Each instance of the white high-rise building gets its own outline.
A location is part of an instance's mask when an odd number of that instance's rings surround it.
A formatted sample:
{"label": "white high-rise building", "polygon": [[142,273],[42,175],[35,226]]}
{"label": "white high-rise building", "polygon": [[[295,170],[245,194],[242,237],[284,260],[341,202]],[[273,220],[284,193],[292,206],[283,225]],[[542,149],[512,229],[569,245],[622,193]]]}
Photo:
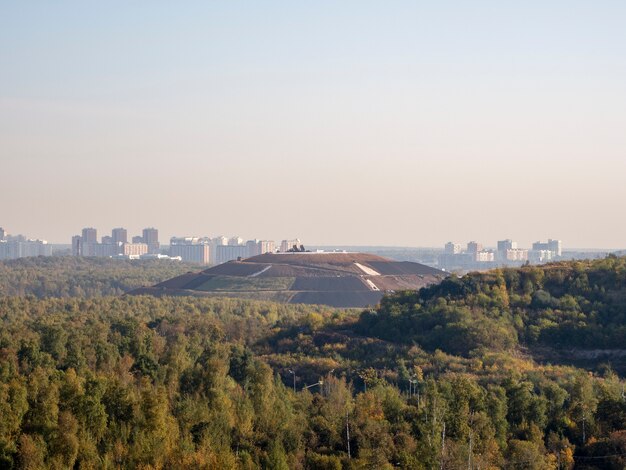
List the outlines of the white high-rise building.
{"label": "white high-rise building", "polygon": [[160,246],[158,238],[158,230],[155,228],[144,228],[142,234],[142,242],[148,244],[148,254],[158,254]]}
{"label": "white high-rise building", "polygon": [[212,264],[210,243],[205,239],[201,239],[197,237],[172,237],[170,240],[170,257],[180,257],[183,261],[201,264]]}
{"label": "white high-rise building", "polygon": [[240,246],[244,244],[244,239],[238,236],[235,236],[229,239],[227,244],[231,246]]}
{"label": "white high-rise building", "polygon": [[537,242],[533,243],[532,250],[535,251],[548,251],[552,252],[552,258],[558,257],[562,256],[562,244],[561,240],[556,240],[550,239],[546,242]]}
{"label": "white high-rise building", "polygon": [[270,240],[261,240],[259,241],[260,249],[260,254],[271,253],[275,252],[275,242]]}
{"label": "white high-rise building", "polygon": [[[528,249],[507,249],[504,253],[502,260],[505,261],[528,261]],[[498,254],[500,255],[501,253],[499,250]]]}
{"label": "white high-rise building", "polygon": [[560,240],[556,240],[550,239],[549,238],[548,243],[549,250],[553,252],[558,257],[562,256],[562,241]]}
{"label": "white high-rise building", "polygon": [[446,242],[444,249],[444,253],[449,254],[458,254],[462,252],[462,245],[458,243],[448,242],[447,244]]}
{"label": "white high-rise building", "polygon": [[228,245],[229,244],[229,240],[228,237],[224,236],[217,236],[212,239],[212,241],[215,245],[216,246]]}
{"label": "white high-rise building", "polygon": [[216,248],[216,253],[215,264],[221,264],[226,262],[248,257],[248,247],[245,245],[221,245]]}
{"label": "white high-rise building", "polygon": [[501,240],[497,242],[497,251],[499,252],[503,252],[507,250],[512,250],[517,249],[517,242],[514,241],[510,239],[505,239],[507,240]]}
{"label": "white high-rise building", "polygon": [[52,256],[52,249],[46,240],[29,240],[22,236],[18,236],[16,237],[6,237],[0,241],[0,260],[16,259],[25,257],[46,256]]}
{"label": "white high-rise building", "polygon": [[474,256],[474,260],[477,262],[492,262],[495,260],[495,256],[494,252],[482,250],[472,254]]}
{"label": "white high-rise building", "polygon": [[528,252],[529,261],[533,263],[544,263],[549,261],[553,259],[553,252],[550,250],[538,250],[534,249]]}
{"label": "white high-rise building", "polygon": [[128,234],[126,229],[124,228],[114,228],[113,230],[112,228],[112,233],[111,237],[112,239],[112,243],[116,244],[123,243],[127,243],[128,241]]}
{"label": "white high-rise building", "polygon": [[282,252],[287,252],[292,249],[294,248],[294,246],[299,248],[301,245],[301,240],[299,239],[293,239],[291,240],[282,240],[280,248],[281,253]]}
{"label": "white high-rise building", "polygon": [[246,243],[247,253],[247,257],[249,257],[256,256],[261,254],[260,247],[261,249],[260,243],[259,241],[255,239],[256,240],[248,240]]}

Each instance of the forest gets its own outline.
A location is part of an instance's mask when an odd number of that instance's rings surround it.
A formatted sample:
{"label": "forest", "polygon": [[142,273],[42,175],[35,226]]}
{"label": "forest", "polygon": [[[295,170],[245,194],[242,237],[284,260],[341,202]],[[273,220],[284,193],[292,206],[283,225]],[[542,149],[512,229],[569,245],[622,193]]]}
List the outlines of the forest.
{"label": "forest", "polygon": [[112,296],[94,291],[80,296],[54,295],[37,298],[23,281],[26,296],[3,290],[0,303],[0,468],[273,469],[624,469],[626,465],[626,402],[623,376],[608,363],[597,363],[589,369],[547,363],[534,357],[535,348],[619,349],[624,347],[626,259],[612,257],[592,262],[573,262],[469,274],[420,291],[391,294],[374,310],[358,311],[233,299],[180,297]]}
{"label": "forest", "polygon": [[197,272],[203,268],[198,265],[166,260],[116,260],[107,258],[61,257],[45,257],[41,256],[4,261],[0,261],[0,296],[25,296],[30,295],[41,298],[48,297],[90,297],[122,294],[139,287],[152,285],[190,271]]}
{"label": "forest", "polygon": [[527,345],[541,345],[559,348],[606,349],[626,349],[626,258],[610,256],[602,260],[559,263],[542,266],[527,266],[517,269],[500,269],[482,273],[471,273],[461,278],[449,277],[441,283],[414,293],[401,293],[385,298],[379,310],[364,314],[357,330],[377,337],[406,342],[415,342],[429,349],[438,348],[454,354],[466,354],[477,348],[504,350],[521,343]]}

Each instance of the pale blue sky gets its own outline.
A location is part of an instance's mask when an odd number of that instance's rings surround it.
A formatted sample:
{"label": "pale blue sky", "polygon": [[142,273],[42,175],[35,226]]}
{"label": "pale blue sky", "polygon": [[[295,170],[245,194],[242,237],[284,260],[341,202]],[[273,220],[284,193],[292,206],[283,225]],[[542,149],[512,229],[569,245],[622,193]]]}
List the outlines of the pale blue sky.
{"label": "pale blue sky", "polygon": [[163,241],[171,235],[231,235],[278,239],[297,236],[312,244],[440,245],[448,240],[478,239],[489,245],[501,238],[515,238],[524,246],[539,238],[560,237],[567,246],[626,247],[626,3],[569,1],[315,2],[69,2],[0,2],[0,227],[63,243],[83,226],[96,225],[102,233],[121,225],[136,233],[144,226],[158,226]]}

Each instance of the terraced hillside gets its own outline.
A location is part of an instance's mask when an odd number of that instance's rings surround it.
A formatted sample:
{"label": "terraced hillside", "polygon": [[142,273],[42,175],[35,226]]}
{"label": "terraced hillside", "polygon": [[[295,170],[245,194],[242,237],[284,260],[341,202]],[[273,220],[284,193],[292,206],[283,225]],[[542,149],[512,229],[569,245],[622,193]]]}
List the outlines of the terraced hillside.
{"label": "terraced hillside", "polygon": [[316,253],[289,253],[267,254],[222,264],[198,273],[188,273],[160,283],[152,287],[137,289],[131,294],[218,296],[254,298],[292,303],[319,304],[337,307],[363,307],[376,305],[386,292],[414,290],[440,281],[447,275],[441,271],[415,262],[397,262],[371,254],[338,252]]}

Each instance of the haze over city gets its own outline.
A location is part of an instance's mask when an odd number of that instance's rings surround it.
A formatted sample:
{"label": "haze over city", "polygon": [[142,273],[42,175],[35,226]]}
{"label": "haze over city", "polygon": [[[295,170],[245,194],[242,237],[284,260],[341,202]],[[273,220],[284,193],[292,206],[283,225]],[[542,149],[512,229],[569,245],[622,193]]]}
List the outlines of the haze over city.
{"label": "haze over city", "polygon": [[523,246],[552,237],[566,240],[569,247],[625,248],[626,100],[626,4],[605,1],[599,9],[584,1],[528,2],[518,5],[490,2],[318,2],[314,3],[193,2],[174,8],[164,2],[88,4],[73,2],[8,3],[0,8],[0,211],[0,224],[12,232],[66,244],[83,227],[96,226],[104,232],[122,225],[134,234],[149,226],[159,226],[162,241],[172,236],[233,234],[278,240],[295,236],[315,245],[441,246],[447,241],[481,240],[488,246],[503,238],[514,238]]}

